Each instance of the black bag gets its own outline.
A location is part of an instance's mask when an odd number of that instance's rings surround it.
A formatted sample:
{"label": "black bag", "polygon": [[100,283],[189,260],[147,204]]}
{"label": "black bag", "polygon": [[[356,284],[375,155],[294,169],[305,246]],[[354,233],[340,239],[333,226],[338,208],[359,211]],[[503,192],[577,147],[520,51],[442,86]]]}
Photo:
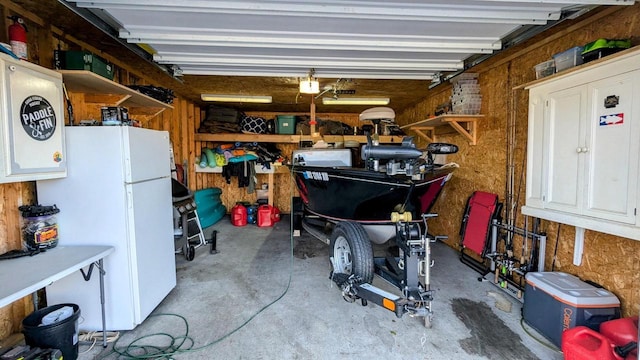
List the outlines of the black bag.
{"label": "black bag", "polygon": [[240,113],[236,109],[217,106],[215,105],[209,105],[208,109],[207,107],[205,122],[219,122],[239,124],[240,117]]}

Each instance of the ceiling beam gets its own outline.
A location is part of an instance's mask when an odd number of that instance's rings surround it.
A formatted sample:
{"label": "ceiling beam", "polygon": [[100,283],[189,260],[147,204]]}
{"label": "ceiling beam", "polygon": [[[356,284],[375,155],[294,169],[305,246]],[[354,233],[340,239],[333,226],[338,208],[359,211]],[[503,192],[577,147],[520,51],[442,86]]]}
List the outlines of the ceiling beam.
{"label": "ceiling beam", "polygon": [[[452,1],[399,3],[386,1],[324,1],[320,3],[316,1],[248,1],[244,0],[228,1],[212,1],[194,0],[186,1],[164,0],[138,0],[134,3],[127,0],[107,0],[95,1],[77,1],[78,6],[110,9],[173,12],[209,12],[221,14],[296,16],[386,20],[395,19],[410,21],[501,22],[520,24],[543,24],[547,21],[559,19],[563,5],[570,5],[570,2],[522,1],[517,2],[495,1],[469,1],[465,3]],[[634,2],[630,0],[618,1],[584,1],[583,3],[613,4],[618,5]],[[407,12],[406,8],[411,8],[411,12]]]}
{"label": "ceiling beam", "polygon": [[[271,77],[285,77],[300,78],[306,76],[308,68],[266,68],[268,67],[256,68],[226,66],[184,65],[181,68],[184,75],[204,75],[227,76],[248,76]],[[322,78],[341,78],[378,79],[382,80],[389,79],[422,80],[431,80],[434,73],[433,71],[406,71],[358,69],[352,69],[346,72],[342,69],[322,69],[316,68],[315,76]]]}

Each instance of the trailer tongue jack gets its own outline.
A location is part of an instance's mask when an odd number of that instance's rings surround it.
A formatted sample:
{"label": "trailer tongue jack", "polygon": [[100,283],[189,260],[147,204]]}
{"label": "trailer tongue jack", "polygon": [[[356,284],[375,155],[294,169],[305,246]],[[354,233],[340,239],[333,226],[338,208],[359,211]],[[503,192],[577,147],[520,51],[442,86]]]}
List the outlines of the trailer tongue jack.
{"label": "trailer tongue jack", "polygon": [[[371,302],[395,313],[397,317],[402,317],[406,312],[411,316],[424,317],[425,327],[430,328],[432,324],[433,316],[431,305],[433,298],[433,292],[430,288],[430,269],[433,264],[431,258],[430,243],[445,237],[432,237],[427,234],[427,228],[426,219],[438,215],[432,214],[423,214],[424,234],[421,230],[419,222],[411,222],[411,215],[394,213],[391,218],[396,222],[396,230],[395,245],[398,249],[399,256],[388,255],[383,257],[374,257],[374,272],[401,291],[401,297],[365,282],[361,277],[355,274],[332,272],[330,278],[340,287],[344,299],[349,302],[354,302],[359,299],[364,307]],[[337,269],[334,259],[331,258],[333,269]]]}

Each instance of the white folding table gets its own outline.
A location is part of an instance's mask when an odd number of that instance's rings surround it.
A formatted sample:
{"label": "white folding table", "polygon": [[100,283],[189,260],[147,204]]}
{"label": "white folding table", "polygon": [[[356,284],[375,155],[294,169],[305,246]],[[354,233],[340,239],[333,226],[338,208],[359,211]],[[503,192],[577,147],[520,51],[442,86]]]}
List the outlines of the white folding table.
{"label": "white folding table", "polygon": [[[104,298],[104,279],[105,271],[102,259],[114,251],[114,246],[58,246],[35,255],[6,260],[0,260],[0,307],[8,305],[45,287],[58,280],[80,270],[87,281],[90,277],[94,266],[97,266],[100,278],[100,297],[102,313],[103,347],[107,347],[106,336],[106,327]],[[89,266],[89,270],[85,273],[83,268]]]}

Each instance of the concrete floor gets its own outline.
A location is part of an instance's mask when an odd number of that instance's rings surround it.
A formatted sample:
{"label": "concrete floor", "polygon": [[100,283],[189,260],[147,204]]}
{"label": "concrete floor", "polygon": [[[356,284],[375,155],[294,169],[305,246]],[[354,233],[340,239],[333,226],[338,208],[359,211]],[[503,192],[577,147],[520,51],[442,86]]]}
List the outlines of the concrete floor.
{"label": "concrete floor", "polygon": [[[456,251],[441,243],[433,244],[432,289],[436,290],[433,303],[434,319],[432,329],[424,328],[422,318],[397,317],[391,312],[372,304],[365,307],[344,301],[339,290],[329,279],[328,246],[307,234],[294,238],[292,250],[289,223],[286,217],[273,228],[261,228],[251,225],[240,228],[233,227],[227,217],[205,231],[206,235],[217,230],[217,254],[209,254],[209,246],[197,248],[195,260],[189,262],[181,255],[176,255],[178,281],[176,287],[145,322],[132,331],[122,333],[116,347],[124,350],[129,344],[166,346],[172,337],[176,344],[185,343],[171,358],[178,359],[403,359],[563,359],[560,352],[544,346],[526,333],[520,323],[521,304],[488,282],[478,282],[478,273],[459,262]],[[106,348],[80,345],[80,359],[126,359],[113,351],[113,342]],[[393,291],[387,283],[376,278],[373,283]],[[509,313],[496,307],[497,301],[509,305]],[[542,337],[524,325],[537,339]]]}

